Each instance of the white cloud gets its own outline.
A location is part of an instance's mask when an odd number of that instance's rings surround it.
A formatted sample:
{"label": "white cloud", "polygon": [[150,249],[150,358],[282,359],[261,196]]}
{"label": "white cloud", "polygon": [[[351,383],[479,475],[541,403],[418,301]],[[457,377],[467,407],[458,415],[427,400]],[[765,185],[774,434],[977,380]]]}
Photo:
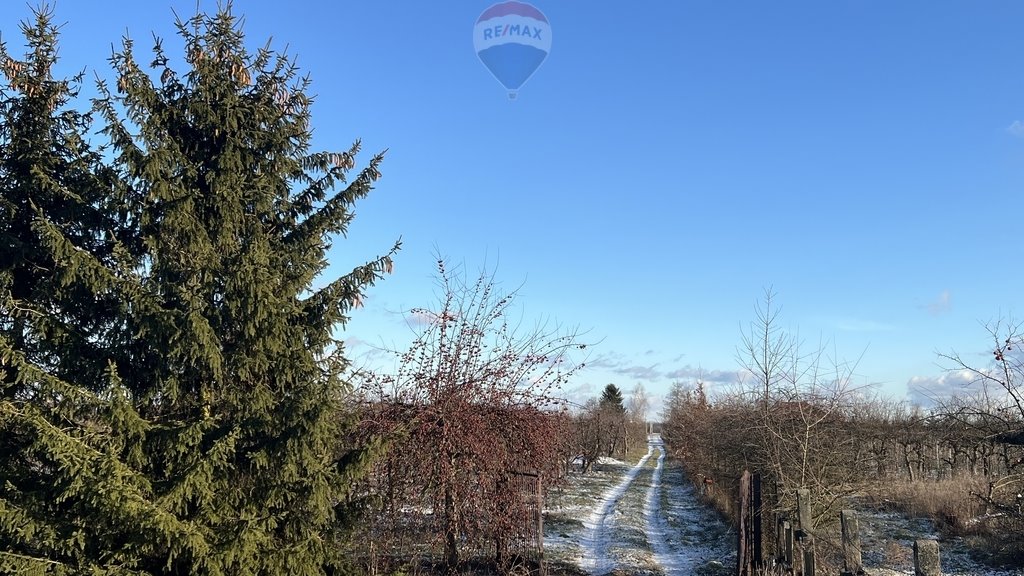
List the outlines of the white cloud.
{"label": "white cloud", "polygon": [[1003,390],[995,390],[994,384],[983,379],[981,375],[973,371],[965,369],[947,371],[937,376],[914,376],[907,383],[907,398],[914,404],[927,407],[942,403],[955,396],[962,397],[974,396],[983,393],[999,395],[1003,394]]}
{"label": "white cloud", "polygon": [[623,385],[633,382],[644,382],[667,389],[667,385],[675,381],[693,382],[701,378],[708,386],[729,386],[741,383],[744,379],[745,373],[739,370],[711,370],[688,365],[682,366],[678,363],[686,354],[678,354],[669,362],[644,362],[646,358],[660,353],[656,350],[646,350],[633,355],[628,355],[615,351],[602,352],[588,359],[585,363],[585,369],[593,374],[602,372],[611,381]]}
{"label": "white cloud", "polygon": [[581,410],[588,400],[596,397],[597,392],[595,386],[590,383],[583,383],[569,388],[563,389],[561,394],[570,405],[570,409],[576,411]]}
{"label": "white cloud", "polygon": [[[590,369],[606,370],[615,374],[640,380],[653,381],[664,379],[664,372],[659,370],[657,363],[645,365],[633,363],[636,360],[630,360],[623,353],[613,352],[602,353],[593,358],[586,361],[585,366]],[[654,350],[647,350],[642,356],[651,356]]]}
{"label": "white cloud", "polygon": [[1020,137],[1024,138],[1024,122],[1017,120],[1010,125],[1005,129],[1008,133],[1016,137]]}
{"label": "white cloud", "polygon": [[931,315],[938,316],[946,313],[950,311],[952,305],[951,300],[951,295],[949,290],[943,290],[936,299],[923,306]]}
{"label": "white cloud", "polygon": [[586,368],[603,369],[607,369],[612,370],[620,368],[626,363],[623,355],[616,353],[601,353],[586,361]]}
{"label": "white cloud", "polygon": [[343,340],[345,348],[352,350],[357,348],[364,347],[370,345],[366,341],[360,338],[356,337],[349,337]]}
{"label": "white cloud", "polygon": [[618,374],[637,379],[651,381],[663,379],[663,373],[657,369],[657,364],[647,366],[636,365],[617,368],[612,371]]}
{"label": "white cloud", "polygon": [[668,372],[664,375],[669,379],[676,380],[690,381],[703,380],[706,384],[713,385],[731,385],[738,384],[743,381],[745,375],[743,371],[735,370],[710,370],[697,367],[687,366]]}

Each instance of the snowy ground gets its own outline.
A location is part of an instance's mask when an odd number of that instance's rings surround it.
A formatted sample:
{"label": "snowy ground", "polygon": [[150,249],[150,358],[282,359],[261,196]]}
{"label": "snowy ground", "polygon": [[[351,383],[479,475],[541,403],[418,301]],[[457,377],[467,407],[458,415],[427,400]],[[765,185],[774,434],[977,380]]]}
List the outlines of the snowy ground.
{"label": "snowy ground", "polygon": [[546,514],[545,553],[549,561],[574,564],[587,574],[643,574],[673,576],[695,574],[704,575],[727,574],[735,561],[735,540],[729,529],[711,512],[698,503],[689,484],[678,467],[665,462],[665,453],[660,437],[651,436],[646,454],[633,465],[609,459],[600,460],[591,474],[576,478],[561,494],[556,496]]}
{"label": "snowy ground", "polygon": [[944,576],[1020,576],[1022,572],[1014,570],[998,570],[982,565],[971,558],[961,538],[941,539],[930,520],[922,518],[909,518],[897,513],[863,508],[858,510],[864,563],[868,576],[914,575],[912,546],[915,539],[940,539],[940,566]]}
{"label": "snowy ground", "polygon": [[[545,557],[549,564],[575,568],[559,572],[575,571],[596,576],[632,574],[658,576],[725,576],[733,573],[736,561],[734,533],[714,512],[701,504],[679,466],[668,460],[660,437],[653,435],[649,440],[646,454],[632,464],[608,458],[602,458],[588,475],[573,476],[567,486],[552,495],[545,511]],[[929,520],[906,518],[898,514],[856,506],[859,510],[863,556],[868,576],[900,576],[913,574],[913,539],[939,537]],[[993,570],[972,560],[959,540],[940,540],[942,572],[947,576],[1021,576],[1022,572]]]}

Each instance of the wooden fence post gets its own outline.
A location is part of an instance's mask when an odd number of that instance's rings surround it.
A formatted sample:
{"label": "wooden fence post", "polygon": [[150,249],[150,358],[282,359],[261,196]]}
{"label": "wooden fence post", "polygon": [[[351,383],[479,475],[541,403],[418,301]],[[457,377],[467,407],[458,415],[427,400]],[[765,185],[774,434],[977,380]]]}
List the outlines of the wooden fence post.
{"label": "wooden fence post", "polygon": [[762,485],[760,472],[753,475],[751,487],[752,493],[752,527],[753,549],[753,566],[756,571],[760,572],[764,566],[763,537],[762,512]]}
{"label": "wooden fence post", "polygon": [[803,552],[803,576],[815,576],[815,552],[813,547],[808,547]]}
{"label": "wooden fence post", "polygon": [[806,489],[797,489],[797,503],[798,525],[795,535],[796,544],[799,551],[794,561],[794,572],[806,576],[813,576],[814,570],[814,545],[812,533],[812,523],[810,491]]}
{"label": "wooden fence post", "polygon": [[740,502],[737,569],[738,576],[754,576],[752,553],[752,528],[750,520],[751,473],[746,469],[740,478],[739,495]]}
{"label": "wooden fence post", "polygon": [[786,565],[792,567],[794,560],[794,530],[792,524],[787,521],[784,524],[785,552],[785,556],[784,557]]}
{"label": "wooden fence post", "polygon": [[915,541],[913,546],[914,554],[915,576],[941,576],[941,571],[938,541],[934,540],[919,539]]}
{"label": "wooden fence post", "polygon": [[776,563],[783,563],[785,556],[785,521],[781,515],[776,515],[775,540],[775,545],[774,558]]}
{"label": "wooden fence post", "polygon": [[809,535],[812,527],[812,523],[810,491],[807,489],[797,489],[798,518],[798,527],[801,532]]}
{"label": "wooden fence post", "polygon": [[864,574],[862,562],[861,547],[859,535],[859,522],[855,511],[851,510],[842,510],[840,514],[841,525],[842,547],[844,559],[844,567],[843,576],[855,576]]}

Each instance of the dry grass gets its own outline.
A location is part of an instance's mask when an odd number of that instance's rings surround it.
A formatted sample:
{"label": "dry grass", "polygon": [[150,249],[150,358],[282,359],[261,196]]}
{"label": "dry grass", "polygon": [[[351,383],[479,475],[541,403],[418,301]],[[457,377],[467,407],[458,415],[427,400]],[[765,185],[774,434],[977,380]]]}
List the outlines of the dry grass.
{"label": "dry grass", "polygon": [[898,570],[908,565],[912,565],[913,559],[913,549],[901,544],[896,541],[890,541],[886,543],[882,552],[883,560],[883,567]]}
{"label": "dry grass", "polygon": [[[1021,568],[1024,564],[1024,534],[1019,516],[1003,514],[989,514],[985,504],[977,495],[986,493],[988,487],[987,480],[982,477],[963,476],[955,479],[914,481],[901,480],[889,481],[872,486],[865,495],[873,505],[913,517],[930,519],[945,537],[958,537],[975,560],[992,566]],[[896,564],[905,559],[898,557],[904,552],[894,549],[885,551],[886,562]]]}
{"label": "dry grass", "polygon": [[941,530],[950,535],[963,535],[974,534],[984,529],[984,524],[974,520],[985,514],[985,505],[973,494],[984,493],[987,485],[984,478],[967,476],[954,479],[914,481],[902,480],[889,481],[872,486],[868,492],[868,497],[876,506],[892,509],[911,516],[932,519]]}

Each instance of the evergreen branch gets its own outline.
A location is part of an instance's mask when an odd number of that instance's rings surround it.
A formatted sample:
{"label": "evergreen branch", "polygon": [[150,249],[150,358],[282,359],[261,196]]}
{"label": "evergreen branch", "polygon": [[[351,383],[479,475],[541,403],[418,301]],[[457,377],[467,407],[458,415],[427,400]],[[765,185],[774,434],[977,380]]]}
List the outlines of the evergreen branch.
{"label": "evergreen branch", "polygon": [[57,227],[40,215],[33,222],[33,228],[51,252],[54,260],[58,265],[60,282],[64,285],[75,283],[86,287],[96,296],[102,296],[113,291],[129,302],[139,315],[162,323],[162,327],[169,328],[168,313],[159,306],[158,300],[148,293],[145,287],[135,277],[116,274],[92,255],[71,243]]}
{"label": "evergreen branch", "polygon": [[58,502],[74,497],[85,504],[95,506],[115,524],[125,529],[149,531],[152,545],[165,542],[170,544],[172,551],[186,549],[200,556],[209,548],[205,538],[192,526],[149,500],[146,493],[151,491],[149,481],[141,474],[127,467],[111,454],[100,451],[79,438],[56,427],[31,405],[23,405],[21,410],[7,402],[0,405],[6,408],[5,412],[38,433],[34,445],[60,466],[59,470],[70,480],[57,498]]}
{"label": "evergreen branch", "polygon": [[[0,550],[0,557],[4,557],[20,561],[19,564],[23,565],[28,564],[42,564],[48,566],[58,566],[71,570],[66,563],[54,560],[21,554],[12,551]],[[0,563],[0,567],[4,566]],[[19,570],[17,573],[21,573]]]}
{"label": "evergreen branch", "polygon": [[384,152],[374,156],[368,166],[364,168],[350,185],[327,201],[325,205],[302,221],[299,225],[286,236],[285,242],[289,244],[296,244],[300,245],[328,233],[344,233],[353,216],[349,212],[348,208],[358,200],[366,197],[372,189],[372,183],[380,178],[379,165],[383,160]]}
{"label": "evergreen branch", "polygon": [[[72,566],[68,563],[50,559],[20,554],[10,551],[0,550],[0,557],[12,559],[10,566],[18,569],[10,572],[16,574],[28,573],[21,570],[31,570],[27,565],[42,563],[44,574],[48,572],[50,567],[56,566],[59,570],[58,574],[81,574],[86,572],[95,576],[133,576],[151,576],[150,572],[130,569],[117,565],[102,567],[94,563],[90,562],[83,566]],[[0,570],[6,566],[0,561]]]}
{"label": "evergreen branch", "polygon": [[[348,274],[339,278],[317,291],[303,302],[304,318],[311,328],[311,332],[320,334],[329,333],[329,328],[340,322],[345,323],[344,313],[352,308],[361,306],[363,290],[393,270],[393,258],[402,245],[399,239],[388,253],[354,269]],[[322,346],[327,342],[310,344]]]}

